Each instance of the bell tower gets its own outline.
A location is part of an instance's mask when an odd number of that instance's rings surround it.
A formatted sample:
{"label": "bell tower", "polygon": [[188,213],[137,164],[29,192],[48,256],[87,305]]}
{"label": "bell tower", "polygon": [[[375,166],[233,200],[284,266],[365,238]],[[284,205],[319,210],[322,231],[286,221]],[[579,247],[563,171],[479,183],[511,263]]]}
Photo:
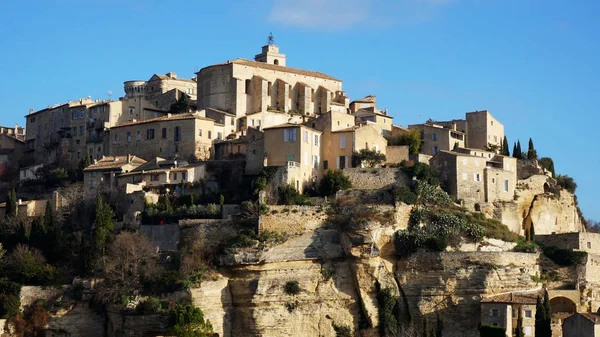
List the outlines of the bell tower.
{"label": "bell tower", "polygon": [[279,47],[274,44],[274,39],[272,33],[270,33],[266,45],[262,47],[262,53],[255,56],[255,61],[260,62],[272,64],[282,66],[286,66],[286,55],[279,53]]}

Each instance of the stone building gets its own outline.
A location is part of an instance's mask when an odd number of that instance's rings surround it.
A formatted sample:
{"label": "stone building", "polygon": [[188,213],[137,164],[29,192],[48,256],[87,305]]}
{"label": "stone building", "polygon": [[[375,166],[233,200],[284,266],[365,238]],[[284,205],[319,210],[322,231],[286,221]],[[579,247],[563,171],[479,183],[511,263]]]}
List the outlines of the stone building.
{"label": "stone building", "polygon": [[295,187],[298,192],[302,193],[306,187],[312,187],[316,186],[322,176],[321,155],[321,144],[322,132],[300,124],[284,124],[282,125],[269,127],[264,129],[264,144],[266,161],[265,166],[274,166],[283,167],[287,170],[285,179],[283,179],[284,183],[291,184]]}
{"label": "stone building", "polygon": [[[338,109],[347,110],[349,100],[342,91],[342,81],[331,76],[319,72],[294,68],[286,66],[286,57],[273,42],[271,37],[268,44],[263,46],[261,54],[256,55],[255,60],[238,59],[219,64],[209,66],[202,69],[197,73],[197,109],[204,109],[212,108],[230,113],[236,116],[236,130],[240,130],[245,126],[252,126],[264,128],[288,122],[287,118],[292,118],[296,115],[310,116]],[[254,115],[242,121],[246,115]]]}
{"label": "stone building", "polygon": [[600,337],[600,315],[593,313],[575,313],[564,320],[562,327],[563,337]]}
{"label": "stone building", "polygon": [[206,174],[206,163],[204,162],[190,164],[184,160],[167,160],[163,158],[154,158],[154,159],[128,172],[123,173],[118,176],[118,185],[123,188],[128,184],[137,185],[141,187],[160,188],[168,186],[176,187],[182,184],[193,183],[205,178]]}
{"label": "stone building", "polygon": [[516,329],[518,317],[518,312],[521,311],[523,326],[523,331],[526,336],[535,336],[535,318],[537,297],[541,295],[539,291],[523,292],[519,293],[515,292],[496,295],[485,296],[481,300],[481,325],[505,327],[507,337],[512,337]]}
{"label": "stone building", "polygon": [[498,201],[513,201],[517,180],[517,164],[515,158],[495,154],[487,151],[462,148],[458,148],[453,151],[442,151],[431,158],[430,163],[440,173],[449,194],[464,202],[468,207],[473,205],[477,208],[477,204]]}
{"label": "stone building", "polygon": [[20,161],[24,153],[25,147],[24,139],[25,137],[25,129],[18,126],[14,128],[0,127],[0,176],[2,176],[9,171],[11,166],[15,168]]}
{"label": "stone building", "polygon": [[170,72],[165,75],[159,74],[154,74],[148,81],[138,80],[133,80],[124,82],[124,88],[127,99],[134,98],[145,100],[151,102],[154,106],[162,111],[168,111],[171,105],[184,94],[188,96],[191,101],[195,101],[197,96],[196,94],[197,86],[195,79],[191,79],[179,78],[175,72]]}
{"label": "stone building", "polygon": [[456,123],[446,124],[448,125],[438,124],[437,122],[429,121],[424,124],[410,125],[407,128],[419,130],[421,134],[421,142],[420,153],[428,155],[435,155],[441,151],[450,151],[455,148],[460,147],[465,147],[465,136],[464,132],[458,131]]}
{"label": "stone building", "polygon": [[215,160],[244,159],[246,163],[245,173],[248,175],[255,175],[259,174],[260,170],[264,165],[265,158],[264,141],[264,132],[260,131],[257,128],[251,127],[241,133],[243,134],[238,138],[234,138],[218,143],[214,144]]}
{"label": "stone building", "polygon": [[[44,215],[48,201],[54,202],[54,200],[47,199],[29,200],[23,200],[19,199],[17,202],[17,214],[24,214],[28,217],[39,217]],[[0,203],[0,218],[5,218],[6,212],[6,203]]]}
{"label": "stone building", "polygon": [[486,110],[471,112],[466,113],[467,131],[467,147],[479,149],[486,149],[489,145],[500,146],[500,144],[503,140],[504,136],[504,126]]}
{"label": "stone building", "polygon": [[362,163],[356,162],[354,156],[363,149],[367,149],[386,154],[387,145],[387,141],[376,128],[371,125],[359,125],[344,129],[331,132],[330,146],[324,149],[324,157],[328,158],[324,162],[323,169],[342,169],[355,166],[362,166]]}
{"label": "stone building", "polygon": [[600,255],[600,233],[576,232],[571,233],[555,233],[543,235],[535,234],[535,241],[547,246],[554,246],[559,248],[585,252]]}
{"label": "stone building", "polygon": [[200,112],[195,113],[175,114],[169,114],[165,116],[141,121],[136,121],[115,126],[109,130],[107,139],[110,156],[120,156],[134,153],[138,156],[145,158],[161,157],[171,159],[178,157],[186,160],[190,158],[204,160],[210,157],[213,142],[224,140],[223,131],[223,126],[216,123],[211,119],[202,116]]}
{"label": "stone building", "polygon": [[352,101],[349,106],[350,112],[355,116],[356,124],[366,124],[371,125],[384,136],[391,133],[393,125],[393,117],[389,116],[386,110],[382,111],[376,108],[376,96],[372,95],[369,95],[359,100]]}
{"label": "stone building", "polygon": [[97,194],[105,190],[113,189],[118,187],[118,181],[117,177],[122,173],[130,172],[137,167],[146,163],[144,159],[131,155],[124,156],[118,156],[104,157],[99,160],[94,160],[93,164],[92,164],[83,170],[84,180],[84,195],[88,198],[93,197]]}

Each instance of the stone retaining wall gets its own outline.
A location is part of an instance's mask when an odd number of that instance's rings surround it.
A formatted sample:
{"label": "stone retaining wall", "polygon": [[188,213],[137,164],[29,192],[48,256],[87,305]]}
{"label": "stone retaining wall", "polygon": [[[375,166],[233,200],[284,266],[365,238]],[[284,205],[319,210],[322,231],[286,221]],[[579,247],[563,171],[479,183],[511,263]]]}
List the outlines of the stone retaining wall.
{"label": "stone retaining wall", "polygon": [[352,184],[352,188],[357,189],[364,189],[368,190],[373,189],[379,189],[393,186],[394,185],[402,185],[406,184],[408,180],[403,172],[398,168],[348,168],[343,170],[344,174],[347,175]]}

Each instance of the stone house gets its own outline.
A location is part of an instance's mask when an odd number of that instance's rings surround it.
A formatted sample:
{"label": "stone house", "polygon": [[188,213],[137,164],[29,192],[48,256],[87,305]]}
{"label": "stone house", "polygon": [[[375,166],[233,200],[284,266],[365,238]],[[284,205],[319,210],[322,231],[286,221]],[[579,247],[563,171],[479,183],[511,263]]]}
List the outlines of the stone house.
{"label": "stone house", "polygon": [[456,124],[444,125],[429,121],[424,124],[410,125],[407,127],[410,129],[415,129],[420,131],[421,135],[421,142],[420,153],[428,155],[435,155],[441,151],[450,151],[455,148],[460,147],[465,147],[465,134],[462,132],[457,130]]}
{"label": "stone house", "polygon": [[504,137],[504,126],[486,110],[481,111],[469,112],[466,113],[467,130],[467,147],[479,149],[486,149],[489,144],[499,146]]}
{"label": "stone house", "polygon": [[264,129],[264,146],[266,162],[264,166],[276,166],[283,167],[286,171],[286,177],[283,182],[294,186],[299,193],[302,193],[307,186],[315,187],[322,177],[321,156],[321,146],[322,132],[311,128],[301,124],[282,124],[284,125],[275,126]]}
{"label": "stone house", "polygon": [[146,163],[144,159],[131,155],[124,156],[120,156],[104,157],[99,160],[94,160],[93,164],[92,164],[83,170],[84,180],[84,195],[88,198],[93,197],[100,192],[118,187],[118,176],[122,173],[127,173]]}
{"label": "stone house", "polygon": [[22,158],[25,148],[25,144],[24,140],[25,134],[23,128],[10,129],[10,128],[0,127],[0,176],[2,176],[11,165],[16,165]]}
{"label": "stone house", "polygon": [[563,249],[567,249],[577,251],[581,251],[593,254],[597,254],[600,255],[600,233],[578,232],[574,232],[572,233],[555,233],[544,235],[535,235],[535,241],[541,243],[546,246],[554,246]]}
{"label": "stone house", "polygon": [[197,97],[196,93],[197,87],[195,79],[179,78],[175,72],[170,72],[164,75],[160,74],[154,74],[148,81],[138,80],[132,80],[124,82],[124,87],[126,98],[136,98],[140,101],[146,101],[150,102],[157,108],[163,111],[168,111],[171,105],[184,94],[188,96],[191,101],[195,101]]}
{"label": "stone house", "polygon": [[504,327],[506,330],[506,337],[512,337],[516,329],[518,317],[518,312],[521,311],[523,326],[523,331],[526,336],[535,336],[535,318],[537,297],[542,295],[538,290],[533,292],[514,292],[496,295],[485,296],[481,300],[481,324],[484,325]]}
{"label": "stone house", "polygon": [[593,313],[575,313],[564,320],[562,327],[563,337],[600,337],[600,315]]}
{"label": "stone house", "polygon": [[[268,44],[262,47],[262,53],[255,56],[254,61],[239,58],[235,60],[205,67],[197,73],[197,109],[204,109],[212,108],[231,113],[238,119],[256,113],[275,112],[287,119],[293,114],[309,116],[325,113],[333,109],[347,109],[349,100],[342,91],[342,81],[331,76],[319,72],[288,67],[286,63],[286,55],[279,52],[279,47],[270,39]],[[260,114],[249,118],[244,125],[264,128],[288,122],[288,120],[270,120],[276,115],[268,114]],[[235,122],[239,131],[243,126],[242,122]]]}
{"label": "stone house", "polygon": [[474,206],[477,210],[477,204],[498,201],[509,201],[513,200],[517,179],[517,166],[515,158],[499,155],[486,151],[462,148],[458,148],[453,151],[441,151],[430,159],[430,165],[439,171],[449,194],[464,202],[468,206]]}
{"label": "stone house", "polygon": [[123,173],[118,176],[118,185],[124,187],[130,184],[142,187],[159,188],[167,186],[175,186],[197,182],[206,177],[206,163],[202,162],[190,164],[183,160],[168,160],[158,157],[140,166],[129,172]]}
{"label": "stone house", "polygon": [[246,163],[245,175],[255,175],[259,174],[260,170],[264,165],[265,158],[264,143],[264,132],[260,131],[257,128],[251,127],[241,132],[241,137],[229,139],[219,143],[214,143],[215,160],[244,159]]}
{"label": "stone house", "polygon": [[[45,199],[33,200],[22,201],[20,198],[17,202],[17,209],[19,214],[25,214],[29,217],[39,217],[44,215],[46,208],[47,202],[52,200]],[[6,210],[6,203],[2,203],[0,206],[0,218],[5,218]]]}
{"label": "stone house", "polygon": [[369,95],[361,99],[357,100],[351,102],[349,107],[350,111],[355,117],[356,124],[366,124],[371,125],[380,132],[384,136],[391,133],[393,125],[393,117],[388,115],[387,110],[382,111],[376,108],[376,96],[372,95]]}
{"label": "stone house", "polygon": [[326,151],[327,160],[324,162],[323,169],[342,169],[357,166],[362,166],[362,163],[358,163],[354,157],[358,153],[363,149],[367,149],[386,154],[387,145],[387,141],[377,129],[371,125],[359,125],[348,128],[331,132],[331,146]]}
{"label": "stone house", "polygon": [[138,156],[146,158],[162,157],[171,159],[178,157],[185,159],[192,157],[202,160],[210,158],[213,143],[224,139],[223,132],[223,126],[216,123],[211,119],[203,117],[201,113],[170,114],[165,116],[142,121],[136,121],[115,126],[110,129],[108,143],[110,156],[126,155],[133,152]]}

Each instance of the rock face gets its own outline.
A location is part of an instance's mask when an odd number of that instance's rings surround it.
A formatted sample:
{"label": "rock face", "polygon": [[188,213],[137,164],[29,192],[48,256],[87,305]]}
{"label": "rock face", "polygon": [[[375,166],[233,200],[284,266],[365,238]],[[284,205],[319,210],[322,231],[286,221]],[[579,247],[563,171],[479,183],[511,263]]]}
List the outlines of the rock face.
{"label": "rock face", "polygon": [[66,310],[62,310],[55,315],[52,315],[49,320],[48,328],[46,331],[46,336],[51,337],[76,337],[78,336],[101,337],[105,336],[104,318],[90,308],[87,302],[80,302]]}

